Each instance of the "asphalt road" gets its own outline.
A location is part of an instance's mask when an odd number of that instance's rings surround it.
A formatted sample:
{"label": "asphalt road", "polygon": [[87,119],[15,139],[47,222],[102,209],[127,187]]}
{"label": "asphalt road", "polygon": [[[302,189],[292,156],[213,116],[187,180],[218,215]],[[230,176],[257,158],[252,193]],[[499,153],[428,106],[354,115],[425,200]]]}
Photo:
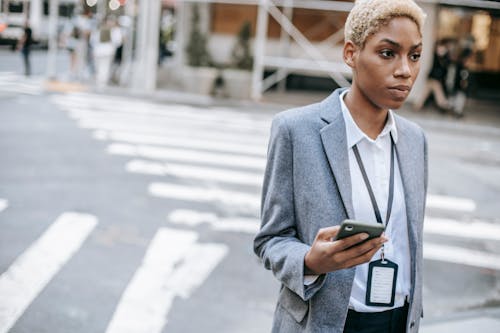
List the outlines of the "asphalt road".
{"label": "asphalt road", "polygon": [[[87,93],[50,94],[43,91],[37,78],[24,79],[12,74],[0,74],[0,275],[0,332],[126,332],[137,326],[136,332],[268,332],[279,286],[270,273],[259,264],[252,250],[252,239],[258,224],[259,197],[269,126],[274,111],[255,110],[250,107],[203,107],[153,102],[132,97]],[[430,184],[425,236],[424,324],[464,311],[485,309],[500,306],[500,167],[500,124],[454,126],[454,119],[430,120],[418,115],[409,115],[426,129],[430,150]]]}

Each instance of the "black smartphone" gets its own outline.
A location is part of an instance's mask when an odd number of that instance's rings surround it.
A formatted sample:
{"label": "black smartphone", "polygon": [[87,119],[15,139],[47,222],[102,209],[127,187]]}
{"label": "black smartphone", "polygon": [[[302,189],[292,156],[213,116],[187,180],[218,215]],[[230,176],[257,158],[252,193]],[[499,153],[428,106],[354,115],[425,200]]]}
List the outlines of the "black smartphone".
{"label": "black smartphone", "polygon": [[384,232],[385,228],[382,224],[378,223],[366,223],[358,221],[352,220],[344,220],[341,225],[339,232],[333,240],[338,240],[360,233],[366,233],[370,236],[367,240],[375,238],[380,236]]}

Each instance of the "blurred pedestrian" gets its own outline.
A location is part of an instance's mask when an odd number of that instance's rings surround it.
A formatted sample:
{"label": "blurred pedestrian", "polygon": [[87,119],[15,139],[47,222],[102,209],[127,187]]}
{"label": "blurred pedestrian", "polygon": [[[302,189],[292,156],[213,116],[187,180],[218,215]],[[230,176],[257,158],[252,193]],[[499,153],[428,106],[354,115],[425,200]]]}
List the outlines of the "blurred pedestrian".
{"label": "blurred pedestrian", "polygon": [[433,63],[432,67],[427,79],[423,90],[420,96],[419,95],[414,103],[414,110],[418,111],[421,109],[431,94],[432,94],[437,105],[442,112],[450,109],[450,104],[445,93],[446,79],[448,71],[448,67],[450,64],[450,51],[448,47],[449,41],[445,40],[442,40],[437,42],[434,54]]}
{"label": "blurred pedestrian", "polygon": [[98,30],[94,32],[92,45],[96,71],[96,83],[99,88],[107,85],[109,81],[111,72],[111,67],[116,48],[112,40],[112,18],[107,17],[101,24]]}
{"label": "blurred pedestrian", "polygon": [[473,54],[473,49],[466,47],[460,53],[457,58],[455,66],[455,73],[453,89],[451,95],[452,110],[455,116],[459,117],[459,118],[464,116],[464,110],[466,102],[467,97],[467,93],[469,85],[470,73],[468,67],[468,63],[471,58]]}
{"label": "blurred pedestrian", "polygon": [[81,19],[82,25],[82,35],[85,45],[85,51],[83,55],[84,59],[83,63],[84,65],[84,70],[83,72],[86,79],[90,78],[94,78],[95,73],[95,69],[93,49],[92,35],[97,29],[97,23],[92,11],[89,9],[87,9]]}
{"label": "blurred pedestrian", "polygon": [[117,84],[121,83],[120,82],[121,68],[123,56],[124,34],[122,27],[119,24],[118,20],[114,20],[112,23],[111,32],[111,39],[115,49],[112,64],[111,71],[111,75],[110,79],[112,83]]}
{"label": "blurred pedestrian", "polygon": [[[422,314],[423,224],[427,186],[427,146],[424,133],[417,125],[395,114],[392,110],[400,108],[409,94],[419,71],[422,48],[422,32],[425,15],[413,0],[357,0],[345,23],[344,60],[354,73],[351,88],[337,90],[322,102],[278,114],[273,120],[262,194],[261,227],[254,241],[254,250],[267,269],[271,269],[281,284],[271,332],[300,333],[304,332],[355,333],[379,332],[390,333],[417,332]],[[370,225],[383,224],[386,235],[367,240],[368,234],[360,233],[336,240],[340,225],[345,219],[355,219]]]}
{"label": "blurred pedestrian", "polygon": [[33,42],[32,35],[32,30],[29,24],[29,22],[26,22],[24,26],[24,31],[23,35],[19,41],[17,47],[19,51],[20,49],[23,59],[25,76],[30,76],[31,74],[31,68],[30,55]]}
{"label": "blurred pedestrian", "polygon": [[77,19],[73,22],[69,22],[66,29],[65,40],[65,46],[70,56],[70,78],[76,80],[80,80],[83,65],[85,49],[85,41],[83,37],[82,30]]}

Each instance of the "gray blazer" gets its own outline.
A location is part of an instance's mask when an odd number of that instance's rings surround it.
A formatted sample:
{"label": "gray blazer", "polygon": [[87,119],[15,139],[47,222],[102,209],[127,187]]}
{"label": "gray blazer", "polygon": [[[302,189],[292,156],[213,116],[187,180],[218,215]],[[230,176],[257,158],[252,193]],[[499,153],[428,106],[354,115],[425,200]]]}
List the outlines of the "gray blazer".
{"label": "gray blazer", "polygon": [[[272,270],[275,276],[282,284],[275,312],[272,331],[285,333],[302,332],[343,332],[355,272],[355,268],[341,270],[322,275],[310,286],[304,287],[304,258],[320,228],[338,225],[345,219],[354,217],[345,126],[339,99],[342,89],[338,89],[322,102],[280,113],[273,119],[262,197],[261,228],[254,240],[254,251],[262,260],[266,268]],[[417,332],[422,312],[422,244],[424,212],[427,186],[427,144],[422,130],[412,122],[395,115],[398,134],[397,150],[405,195],[411,256],[411,272],[412,284],[407,332]]]}

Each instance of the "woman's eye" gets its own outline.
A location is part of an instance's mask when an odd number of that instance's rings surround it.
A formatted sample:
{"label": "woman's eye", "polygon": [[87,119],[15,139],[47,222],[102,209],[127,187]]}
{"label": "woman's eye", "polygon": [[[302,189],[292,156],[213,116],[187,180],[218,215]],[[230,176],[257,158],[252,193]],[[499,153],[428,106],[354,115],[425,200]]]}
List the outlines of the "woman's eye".
{"label": "woman's eye", "polygon": [[420,53],[417,53],[410,55],[410,59],[415,62],[419,60],[421,56],[421,54]]}
{"label": "woman's eye", "polygon": [[387,58],[393,57],[394,56],[394,52],[390,50],[382,50],[380,53],[382,57]]}

